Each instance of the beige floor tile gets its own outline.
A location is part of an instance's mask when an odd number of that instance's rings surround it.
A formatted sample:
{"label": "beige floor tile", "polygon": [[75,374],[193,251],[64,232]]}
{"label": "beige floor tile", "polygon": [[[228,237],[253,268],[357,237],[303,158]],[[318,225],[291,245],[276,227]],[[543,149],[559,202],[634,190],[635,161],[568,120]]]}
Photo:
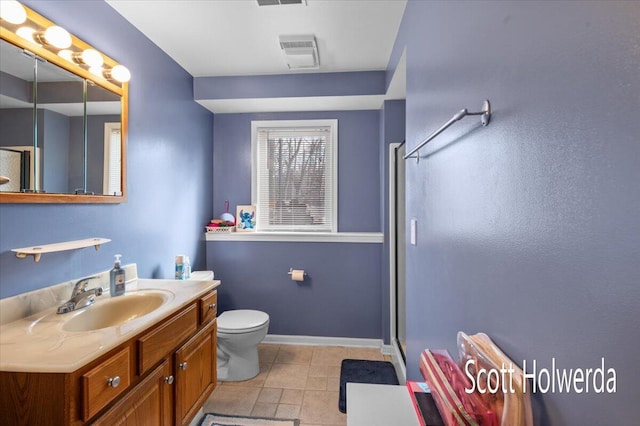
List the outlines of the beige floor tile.
{"label": "beige floor tile", "polygon": [[311,362],[312,365],[316,365],[339,366],[343,359],[347,358],[347,348],[343,347],[314,347],[313,354]]}
{"label": "beige floor tile", "polygon": [[283,389],[282,395],[280,399],[280,403],[284,404],[301,405],[302,403],[304,391],[296,389]]}
{"label": "beige floor tile", "polygon": [[313,351],[313,347],[307,346],[281,345],[274,363],[302,364],[310,364],[311,359]]}
{"label": "beige floor tile", "polygon": [[276,416],[276,411],[278,407],[278,403],[266,403],[256,402],[251,413],[251,416],[260,417],[265,417],[267,418]]}
{"label": "beige floor tile", "polygon": [[223,385],[216,388],[211,396],[205,404],[204,408],[205,412],[213,412],[221,414],[236,415],[250,415],[259,393],[260,389],[258,388],[235,386],[225,386]]}
{"label": "beige floor tile", "polygon": [[341,369],[341,365],[336,365],[338,366],[327,366],[327,377],[332,378],[339,378],[340,376]]}
{"label": "beige floor tile", "polygon": [[262,388],[258,397],[257,402],[264,403],[272,403],[276,404],[280,402],[281,397],[283,389],[277,388]]}
{"label": "beige floor tile", "polygon": [[339,391],[340,384],[340,380],[339,377],[331,377],[327,378],[327,390],[330,391]]}
{"label": "beige floor tile", "polygon": [[313,364],[309,366],[309,374],[308,372],[309,377],[328,377],[328,374],[329,366],[325,365]]}
{"label": "beige floor tile", "polygon": [[261,371],[257,377],[244,382],[221,382],[205,404],[205,411],[233,415],[243,415],[261,417],[297,418],[301,420],[301,426],[346,426],[346,415],[339,412],[338,405],[340,366],[343,359],[387,360],[391,357],[382,355],[378,349],[366,348],[324,347],[260,344],[259,349],[260,365]]}
{"label": "beige floor tile", "polygon": [[291,419],[298,418],[300,411],[300,405],[284,404],[279,404],[276,413],[276,418],[287,418]]}
{"label": "beige floor tile", "polygon": [[381,352],[379,348],[347,348],[347,354],[348,358],[352,359],[371,360],[377,360],[382,361],[384,360],[384,356]]}
{"label": "beige floor tile", "polygon": [[339,392],[319,391],[311,391],[309,390],[305,392],[301,409],[300,418],[301,422],[316,424],[331,425],[335,425],[346,424],[346,414],[341,413],[338,409],[338,402]]}
{"label": "beige floor tile", "polygon": [[258,351],[259,359],[261,363],[272,363],[275,361],[277,354],[279,350],[279,345],[271,344],[260,344],[258,347]]}
{"label": "beige floor tile", "polygon": [[283,364],[275,363],[272,367],[263,386],[268,387],[290,389],[304,389],[306,384],[309,366],[298,364]]}
{"label": "beige floor tile", "polygon": [[327,378],[325,377],[308,377],[306,383],[305,390],[327,390]]}
{"label": "beige floor tile", "polygon": [[268,375],[272,367],[272,364],[260,363],[260,373],[255,377],[251,379],[245,381],[235,382],[221,382],[223,385],[228,386],[261,387],[263,386]]}

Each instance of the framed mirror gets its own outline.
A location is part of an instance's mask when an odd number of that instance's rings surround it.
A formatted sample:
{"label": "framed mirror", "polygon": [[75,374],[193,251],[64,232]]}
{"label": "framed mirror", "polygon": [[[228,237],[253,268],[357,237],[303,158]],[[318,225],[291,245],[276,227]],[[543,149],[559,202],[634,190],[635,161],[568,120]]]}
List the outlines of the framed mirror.
{"label": "framed mirror", "polygon": [[[26,16],[23,22],[15,23],[3,16],[0,22],[0,142],[0,203],[120,203],[126,201],[126,154],[128,70],[69,33],[69,45],[63,46],[47,39],[48,29],[57,26],[29,8],[22,6]],[[24,28],[30,29],[26,34]]]}

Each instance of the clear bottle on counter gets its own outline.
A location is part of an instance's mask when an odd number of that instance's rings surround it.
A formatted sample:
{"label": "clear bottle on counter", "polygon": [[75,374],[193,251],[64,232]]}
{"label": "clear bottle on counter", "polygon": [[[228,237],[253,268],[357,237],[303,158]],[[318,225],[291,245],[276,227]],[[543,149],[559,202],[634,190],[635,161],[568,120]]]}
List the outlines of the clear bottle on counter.
{"label": "clear bottle on counter", "polygon": [[183,255],[177,255],[175,259],[175,279],[178,280],[184,280],[185,278],[184,260],[185,256]]}
{"label": "clear bottle on counter", "polygon": [[188,279],[187,280],[191,278],[191,266],[189,256],[185,255],[183,257],[183,261],[184,279]]}

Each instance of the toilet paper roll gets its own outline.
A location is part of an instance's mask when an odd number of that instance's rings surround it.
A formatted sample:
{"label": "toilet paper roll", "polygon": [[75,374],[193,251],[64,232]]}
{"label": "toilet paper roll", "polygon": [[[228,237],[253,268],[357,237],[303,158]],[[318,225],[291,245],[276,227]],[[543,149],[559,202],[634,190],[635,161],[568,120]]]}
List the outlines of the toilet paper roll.
{"label": "toilet paper roll", "polygon": [[295,269],[291,271],[291,279],[294,281],[304,281],[304,270],[297,270]]}

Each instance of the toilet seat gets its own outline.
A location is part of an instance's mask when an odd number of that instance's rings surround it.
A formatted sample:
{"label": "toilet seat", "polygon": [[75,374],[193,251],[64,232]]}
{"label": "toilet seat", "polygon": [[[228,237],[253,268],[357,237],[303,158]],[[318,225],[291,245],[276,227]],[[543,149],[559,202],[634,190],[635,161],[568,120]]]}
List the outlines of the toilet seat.
{"label": "toilet seat", "polygon": [[217,319],[218,325],[218,333],[237,334],[247,333],[261,329],[269,320],[268,314],[255,310],[232,310],[223,312]]}

